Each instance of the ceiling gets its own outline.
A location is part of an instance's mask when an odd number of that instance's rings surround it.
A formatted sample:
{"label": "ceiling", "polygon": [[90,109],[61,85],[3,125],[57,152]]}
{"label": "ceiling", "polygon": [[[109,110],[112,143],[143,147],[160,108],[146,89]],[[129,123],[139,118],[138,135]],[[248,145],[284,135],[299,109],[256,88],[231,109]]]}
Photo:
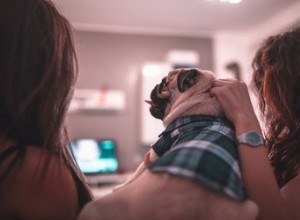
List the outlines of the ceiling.
{"label": "ceiling", "polygon": [[78,30],[101,31],[110,31],[150,33],[152,32],[161,33],[169,32],[170,33],[205,33],[209,34],[221,31],[243,31],[252,28],[275,15],[285,9],[299,3],[299,0],[244,0],[239,4],[232,4],[215,0],[54,0],[62,12],[73,24]]}

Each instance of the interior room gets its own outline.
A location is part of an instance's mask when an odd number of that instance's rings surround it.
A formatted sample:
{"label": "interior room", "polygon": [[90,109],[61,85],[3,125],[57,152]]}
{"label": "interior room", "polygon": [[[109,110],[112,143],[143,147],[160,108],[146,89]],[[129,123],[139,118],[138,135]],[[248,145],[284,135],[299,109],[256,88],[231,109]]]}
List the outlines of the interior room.
{"label": "interior room", "polygon": [[[101,0],[54,0],[60,10],[72,23],[75,30],[76,46],[79,64],[79,75],[67,120],[68,129],[74,152],[78,158],[85,160],[99,159],[106,152],[107,157],[115,161],[98,162],[103,166],[108,166],[108,168],[85,167],[86,176],[92,185],[97,196],[101,196],[111,190],[113,186],[123,181],[139,164],[150,147],[164,128],[161,121],[152,117],[149,112],[149,105],[144,101],[150,98],[151,88],[170,70],[179,66],[194,66],[215,72],[218,78],[236,78],[249,84],[251,79],[251,62],[255,51],[263,40],[270,35],[300,25],[300,2],[296,0],[177,0],[151,1],[129,0],[123,1]],[[252,105],[256,105],[254,97]]]}

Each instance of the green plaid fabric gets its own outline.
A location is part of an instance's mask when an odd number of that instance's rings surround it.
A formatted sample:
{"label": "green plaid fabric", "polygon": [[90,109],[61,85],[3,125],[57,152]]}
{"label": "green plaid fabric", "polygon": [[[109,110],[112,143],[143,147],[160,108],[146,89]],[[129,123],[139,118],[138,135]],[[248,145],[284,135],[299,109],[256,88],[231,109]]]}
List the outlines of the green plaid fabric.
{"label": "green plaid fabric", "polygon": [[205,186],[209,188],[225,194],[237,200],[245,200],[247,197],[242,180],[237,150],[237,144],[233,127],[229,121],[222,117],[192,115],[179,118],[172,123],[161,133],[157,142],[151,146],[160,158],[153,163],[149,169],[153,172],[164,172],[193,179]]}

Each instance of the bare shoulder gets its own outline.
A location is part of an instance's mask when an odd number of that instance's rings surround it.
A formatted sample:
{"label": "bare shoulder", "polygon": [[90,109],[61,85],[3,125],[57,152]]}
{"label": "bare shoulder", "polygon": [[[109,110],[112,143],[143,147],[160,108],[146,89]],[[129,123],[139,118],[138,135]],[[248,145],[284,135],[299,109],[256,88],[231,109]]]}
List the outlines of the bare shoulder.
{"label": "bare shoulder", "polygon": [[127,187],[123,187],[119,190],[109,194],[99,199],[89,202],[82,210],[79,215],[78,220],[98,220],[101,216],[101,220],[112,220],[135,219],[130,214],[132,209],[139,208],[136,206],[132,207],[131,202],[132,196],[130,195],[131,190],[127,191],[128,190],[122,190]]}
{"label": "bare shoulder", "polygon": [[77,192],[74,180],[70,172],[57,155],[36,147],[27,147],[24,157],[20,165],[16,167],[10,175],[8,180],[14,183],[8,199],[13,207],[12,212],[15,212],[20,218],[25,217],[29,219],[76,219],[78,212],[78,203]]}
{"label": "bare shoulder", "polygon": [[284,198],[287,205],[289,211],[293,214],[295,220],[296,219],[300,219],[300,178],[300,174],[298,174],[295,178],[286,184],[281,190],[281,192]]}
{"label": "bare shoulder", "polygon": [[[79,220],[94,220],[99,219],[100,216],[102,216],[101,213],[98,213],[98,208],[97,208],[98,206],[95,201],[93,201],[91,202],[84,206],[84,207],[80,213],[78,219]],[[99,203],[98,201],[97,203]]]}
{"label": "bare shoulder", "polygon": [[[232,200],[228,201],[228,198],[207,190],[192,181],[176,177],[172,175],[161,173],[152,173],[146,169],[135,181],[104,197],[89,203],[79,215],[79,220],[94,220],[98,219],[105,220],[121,220],[125,219],[140,220],[140,219],[147,220],[157,219],[158,220],[176,220],[183,219],[188,220],[201,219],[205,220],[228,219],[237,219],[254,220],[257,215],[257,209],[254,204],[247,202],[240,203]],[[218,209],[214,209],[210,207],[218,207]]]}

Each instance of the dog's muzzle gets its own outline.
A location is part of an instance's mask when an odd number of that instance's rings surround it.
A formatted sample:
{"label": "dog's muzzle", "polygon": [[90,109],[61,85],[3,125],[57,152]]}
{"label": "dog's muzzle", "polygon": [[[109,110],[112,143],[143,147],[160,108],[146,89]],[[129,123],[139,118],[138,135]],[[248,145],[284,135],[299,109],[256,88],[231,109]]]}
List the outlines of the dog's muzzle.
{"label": "dog's muzzle", "polygon": [[154,89],[152,91],[150,96],[152,103],[150,108],[150,112],[152,116],[158,119],[161,119],[161,121],[164,117],[166,108],[170,101],[170,97],[160,97],[161,86],[160,85],[156,85]]}

